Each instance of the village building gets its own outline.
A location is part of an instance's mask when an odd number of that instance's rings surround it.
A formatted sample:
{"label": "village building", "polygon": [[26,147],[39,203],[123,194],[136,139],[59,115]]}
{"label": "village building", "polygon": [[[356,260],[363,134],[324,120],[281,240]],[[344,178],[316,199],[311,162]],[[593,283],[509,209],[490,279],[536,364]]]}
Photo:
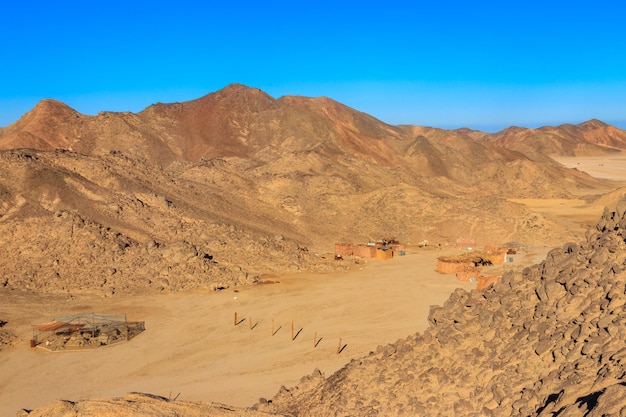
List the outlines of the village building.
{"label": "village building", "polygon": [[335,259],[343,259],[350,256],[355,256],[363,258],[386,259],[390,259],[396,256],[401,256],[405,255],[405,250],[404,245],[399,242],[395,239],[384,239],[386,240],[371,241],[366,244],[338,243],[335,244]]}
{"label": "village building", "polygon": [[500,276],[485,276],[482,272],[482,267],[501,264],[507,262],[506,254],[509,252],[506,248],[486,248],[485,252],[469,252],[454,256],[442,256],[437,259],[437,267],[436,271],[445,274],[455,274],[457,279],[463,282],[476,282],[478,291],[500,280]]}

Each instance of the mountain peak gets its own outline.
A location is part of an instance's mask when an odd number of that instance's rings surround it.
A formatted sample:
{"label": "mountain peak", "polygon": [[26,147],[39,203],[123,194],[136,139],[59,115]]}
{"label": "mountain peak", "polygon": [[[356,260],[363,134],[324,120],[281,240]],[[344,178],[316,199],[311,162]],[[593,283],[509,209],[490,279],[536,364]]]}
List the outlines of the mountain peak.
{"label": "mountain peak", "polygon": [[250,92],[254,91],[259,92],[263,92],[259,88],[251,87],[241,83],[231,83],[220,90],[217,92]]}
{"label": "mountain peak", "polygon": [[27,114],[35,114],[45,116],[47,117],[67,113],[72,113],[74,114],[78,112],[66,104],[60,101],[53,99],[42,99]]}
{"label": "mountain peak", "polygon": [[243,84],[234,83],[230,84],[218,91],[208,94],[200,99],[200,100],[207,97],[224,98],[231,98],[239,100],[239,99],[247,97],[262,97],[265,99],[274,100],[274,98],[260,89],[254,87],[250,87]]}
{"label": "mountain peak", "polygon": [[228,107],[235,111],[258,111],[267,109],[275,106],[275,99],[260,89],[247,86],[243,84],[230,84],[222,89],[191,101],[183,103],[192,107],[197,107],[204,108],[208,106],[211,107],[215,105],[224,107]]}
{"label": "mountain peak", "polygon": [[503,135],[510,134],[516,134],[521,132],[531,130],[529,129],[524,127],[516,126],[511,126],[509,127],[508,127],[499,132],[499,134],[505,134]]}
{"label": "mountain peak", "polygon": [[[29,125],[31,127],[27,129],[38,129],[38,127],[50,127],[51,123],[57,126],[61,123],[71,118],[81,117],[79,113],[75,110],[66,104],[60,101],[52,99],[43,99],[38,102],[30,111],[26,113],[16,122],[12,125],[22,129]],[[54,123],[55,121],[59,123]]]}
{"label": "mountain peak", "polygon": [[592,129],[605,128],[609,126],[609,125],[597,119],[591,119],[587,121],[579,124],[578,126],[582,129],[587,130]]}
{"label": "mountain peak", "polygon": [[76,134],[76,127],[81,118],[81,114],[62,102],[52,99],[45,99],[38,102],[30,111],[26,113],[16,122],[3,129],[0,135],[0,149],[25,148],[30,148],[47,150],[56,149],[68,149]]}

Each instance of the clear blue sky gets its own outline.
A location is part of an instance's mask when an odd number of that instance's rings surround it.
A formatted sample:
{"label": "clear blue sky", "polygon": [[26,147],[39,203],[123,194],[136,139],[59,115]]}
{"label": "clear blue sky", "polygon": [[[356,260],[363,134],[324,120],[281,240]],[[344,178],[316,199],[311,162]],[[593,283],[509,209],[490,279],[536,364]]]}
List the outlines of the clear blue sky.
{"label": "clear blue sky", "polygon": [[138,112],[153,103],[190,100],[218,90],[233,82],[260,88],[276,98],[284,95],[327,96],[392,124],[411,124],[449,128],[468,127],[493,132],[511,125],[531,127],[582,122],[594,117],[626,129],[626,3],[611,1],[410,1],[348,2],[319,0],[315,2],[239,1],[47,1],[6,1],[0,7],[0,127],[14,122],[43,98],[59,99],[83,114],[96,114],[101,110]]}

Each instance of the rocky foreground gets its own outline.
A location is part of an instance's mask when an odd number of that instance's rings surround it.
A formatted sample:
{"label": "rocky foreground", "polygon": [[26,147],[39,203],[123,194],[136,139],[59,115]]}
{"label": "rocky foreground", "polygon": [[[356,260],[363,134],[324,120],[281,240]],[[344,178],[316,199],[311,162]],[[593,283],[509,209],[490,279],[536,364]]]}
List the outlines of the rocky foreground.
{"label": "rocky foreground", "polygon": [[[583,243],[568,243],[550,252],[545,261],[519,273],[511,272],[502,277],[502,282],[481,292],[457,290],[442,307],[432,307],[429,319],[431,324],[426,331],[377,349],[366,357],[352,361],[339,371],[327,378],[319,372],[303,377],[298,387],[284,388],[271,400],[262,399],[252,410],[238,410],[240,416],[255,412],[294,416],[484,416],[583,416],[626,415],[626,326],[626,199],[622,198],[615,211],[606,210],[594,230],[590,228]],[[130,399],[99,401],[63,402],[29,412],[19,412],[24,416],[108,416],[113,409],[118,414],[137,416],[199,415],[218,416],[204,404],[195,404],[135,395]]]}
{"label": "rocky foreground", "polygon": [[509,273],[497,284],[482,292],[457,290],[442,307],[433,307],[429,316],[431,326],[425,332],[377,349],[365,358],[354,360],[341,370],[326,379],[318,373],[303,379],[298,387],[282,390],[270,401],[261,401],[257,409],[300,416],[402,416],[449,416],[453,415],[500,416],[575,416],[626,415],[626,346],[626,313],[623,308],[626,301],[626,201],[622,200],[613,212],[606,210],[596,228],[588,232],[586,241],[579,244],[569,243],[550,252],[545,261],[520,273]]}
{"label": "rocky foreground", "polygon": [[216,403],[182,402],[175,399],[140,393],[131,393],[121,398],[106,400],[92,400],[75,402],[69,401],[59,401],[49,406],[39,408],[31,412],[24,410],[18,412],[17,417],[71,417],[78,416],[117,417],[121,416],[130,417],[178,417],[182,416],[189,417],[258,417],[271,416],[266,413],[248,409],[242,409]]}

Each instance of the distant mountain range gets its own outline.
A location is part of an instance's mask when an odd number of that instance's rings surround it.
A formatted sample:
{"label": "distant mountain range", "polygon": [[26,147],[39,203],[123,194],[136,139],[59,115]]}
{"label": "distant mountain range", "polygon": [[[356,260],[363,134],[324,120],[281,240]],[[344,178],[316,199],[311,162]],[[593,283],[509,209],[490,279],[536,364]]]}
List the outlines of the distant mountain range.
{"label": "distant mountain range", "polygon": [[320,146],[333,147],[327,150],[354,154],[377,163],[396,165],[403,162],[407,151],[422,139],[440,142],[443,136],[451,146],[456,141],[486,142],[501,148],[529,153],[568,155],[582,155],[597,154],[626,148],[626,132],[595,119],[578,125],[565,125],[535,129],[511,127],[494,134],[466,129],[446,130],[413,126],[391,126],[330,99],[287,96],[275,99],[260,90],[240,85],[231,85],[221,90],[190,102],[153,105],[136,114],[103,112],[95,116],[85,116],[56,100],[43,100],[14,124],[0,130],[0,149],[30,148],[40,150],[64,149],[91,156],[117,151],[159,163],[178,161],[196,162],[202,158],[239,157],[263,159],[260,155],[310,150]]}
{"label": "distant mountain range", "polygon": [[[570,198],[576,190],[613,190],[615,186],[554,162],[550,155],[595,155],[618,152],[626,148],[626,132],[596,120],[574,125],[528,129],[514,127],[492,134],[466,129],[448,130],[415,126],[392,126],[328,98],[282,97],[276,100],[260,90],[240,85],[233,85],[190,102],[153,105],[136,114],[104,112],[88,117],[55,100],[43,100],[16,122],[0,131],[0,231],[7,237],[2,246],[8,255],[0,264],[9,273],[6,285],[42,287],[44,281],[53,286],[87,290],[96,284],[79,276],[99,277],[98,288],[127,288],[130,277],[150,276],[148,286],[159,289],[250,281],[268,271],[322,268],[310,252],[332,251],[334,242],[359,242],[393,236],[407,243],[423,241],[451,243],[461,235],[475,236],[478,242],[493,244],[510,240],[550,244],[583,232],[509,201],[513,198]],[[160,275],[167,265],[176,265],[178,278]],[[150,262],[136,260],[139,253],[150,254]],[[23,241],[36,242],[37,251]],[[52,265],[48,259],[66,259]],[[69,233],[82,227],[84,234]],[[187,256],[195,262],[179,262]],[[64,253],[55,247],[61,242]]]}

